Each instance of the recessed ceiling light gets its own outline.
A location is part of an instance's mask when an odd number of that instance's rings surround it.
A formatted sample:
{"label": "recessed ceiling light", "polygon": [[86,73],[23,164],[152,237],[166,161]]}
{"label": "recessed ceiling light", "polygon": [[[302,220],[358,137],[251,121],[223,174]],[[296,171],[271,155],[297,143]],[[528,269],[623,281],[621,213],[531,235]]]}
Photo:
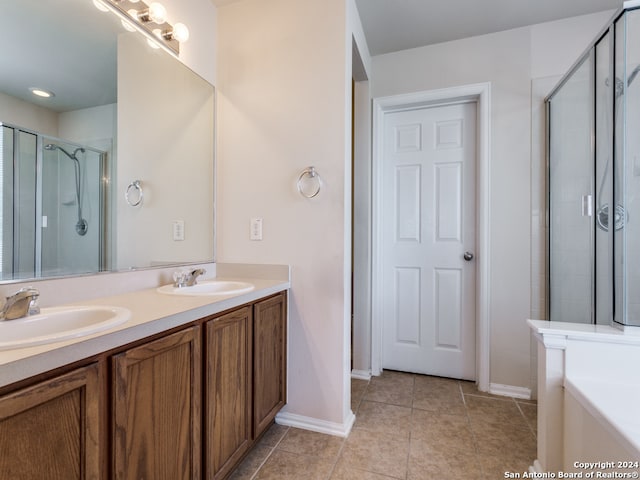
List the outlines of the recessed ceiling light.
{"label": "recessed ceiling light", "polygon": [[29,89],[34,95],[45,98],[50,98],[55,96],[56,95],[52,92],[48,91],[41,88],[35,87],[33,87]]}

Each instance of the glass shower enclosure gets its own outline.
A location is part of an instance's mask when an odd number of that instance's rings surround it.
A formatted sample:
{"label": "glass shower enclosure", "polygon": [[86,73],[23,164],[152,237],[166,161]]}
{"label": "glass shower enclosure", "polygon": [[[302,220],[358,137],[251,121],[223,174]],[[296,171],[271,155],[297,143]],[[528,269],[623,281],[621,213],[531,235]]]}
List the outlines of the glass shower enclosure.
{"label": "glass shower enclosure", "polygon": [[640,253],[640,135],[640,49],[640,9],[627,2],[546,99],[547,114],[549,262],[549,319],[555,321],[630,326],[640,326],[640,269],[637,258]]}
{"label": "glass shower enclosure", "polygon": [[69,275],[100,271],[108,268],[106,243],[107,227],[106,195],[104,180],[107,176],[106,153],[93,148],[48,136],[6,123],[0,123],[0,280],[10,280]]}

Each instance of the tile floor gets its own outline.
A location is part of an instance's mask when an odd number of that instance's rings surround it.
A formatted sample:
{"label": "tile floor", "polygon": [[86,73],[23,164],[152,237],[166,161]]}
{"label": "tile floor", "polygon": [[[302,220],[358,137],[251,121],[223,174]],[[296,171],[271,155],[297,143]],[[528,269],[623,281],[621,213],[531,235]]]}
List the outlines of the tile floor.
{"label": "tile floor", "polygon": [[357,418],[350,435],[345,439],[274,424],[231,476],[231,480],[302,479],[319,480],[462,479],[483,480],[504,479],[506,471],[524,473],[536,457],[536,403],[479,393],[473,383],[427,376],[386,371],[379,377],[373,377],[371,381],[352,380],[352,408]]}

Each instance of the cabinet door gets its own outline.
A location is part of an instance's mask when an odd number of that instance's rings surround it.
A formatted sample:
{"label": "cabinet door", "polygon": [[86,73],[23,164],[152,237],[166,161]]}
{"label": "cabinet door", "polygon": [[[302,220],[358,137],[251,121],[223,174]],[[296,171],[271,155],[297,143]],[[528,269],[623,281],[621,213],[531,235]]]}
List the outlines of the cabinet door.
{"label": "cabinet door", "polygon": [[113,357],[113,404],[114,478],[121,480],[184,480],[200,478],[200,423],[201,367],[199,327],[192,327],[131,349]]}
{"label": "cabinet door", "polygon": [[100,457],[102,436],[100,429],[101,421],[100,377],[98,363],[88,366],[0,397],[0,478],[16,480],[70,480],[75,479],[96,480],[102,478]]}
{"label": "cabinet door", "polygon": [[272,421],[277,413],[286,404],[286,294],[283,293],[255,304],[254,309],[254,356],[253,360],[254,370],[254,383],[253,387],[254,403],[254,438],[260,435]]}
{"label": "cabinet door", "polygon": [[251,307],[244,307],[206,323],[206,376],[205,393],[206,417],[205,450],[207,454],[206,479],[224,478],[240,459],[251,445]]}

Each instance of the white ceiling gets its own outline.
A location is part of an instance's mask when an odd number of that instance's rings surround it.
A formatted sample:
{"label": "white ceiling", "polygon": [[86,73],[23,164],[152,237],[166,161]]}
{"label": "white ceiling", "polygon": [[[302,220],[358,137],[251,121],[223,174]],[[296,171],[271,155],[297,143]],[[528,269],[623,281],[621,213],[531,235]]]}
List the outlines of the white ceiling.
{"label": "white ceiling", "polygon": [[[23,0],[11,2],[0,0],[2,13],[0,17],[0,44],[4,46],[0,58],[0,92],[60,112],[108,104],[116,102],[116,35],[122,28],[114,15],[106,15],[95,8],[91,2],[80,0],[58,0],[54,2],[38,0]],[[54,92],[55,98],[43,99],[33,96],[28,87],[38,87]]]}
{"label": "white ceiling", "polygon": [[[622,7],[623,0],[356,0],[371,55],[376,55],[479,35],[487,34],[544,22],[609,10],[614,10]],[[222,7],[242,0],[210,0],[216,7]]]}
{"label": "white ceiling", "polygon": [[[101,14],[87,0],[58,0],[54,2],[39,0],[23,0],[11,2],[0,1],[3,5],[0,17],[0,42],[4,47],[0,60],[0,91],[60,111],[72,110],[115,101],[115,36],[121,29],[115,16]],[[541,22],[621,7],[620,0],[356,0],[363,24],[371,54],[374,55],[518,27]],[[27,90],[30,85],[51,89],[58,95],[50,100],[34,99]],[[240,0],[210,0],[220,8]],[[76,33],[84,40],[77,41]]]}
{"label": "white ceiling", "polygon": [[479,35],[497,32],[519,27],[622,7],[622,0],[356,0],[371,55],[376,55]]}

